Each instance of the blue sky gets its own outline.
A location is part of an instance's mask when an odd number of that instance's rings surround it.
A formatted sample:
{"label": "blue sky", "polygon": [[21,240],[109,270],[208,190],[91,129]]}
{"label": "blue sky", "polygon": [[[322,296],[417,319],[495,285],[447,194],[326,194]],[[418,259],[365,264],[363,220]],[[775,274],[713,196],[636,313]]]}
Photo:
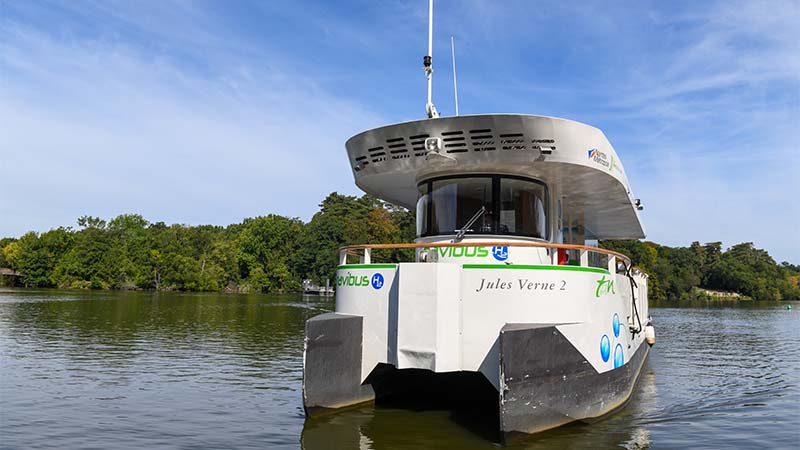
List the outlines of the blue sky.
{"label": "blue sky", "polygon": [[[84,213],[109,218],[122,213],[140,213],[154,222],[225,225],[272,212],[308,220],[329,191],[357,194],[345,156],[343,142],[353,134],[379,125],[424,117],[425,83],[420,61],[426,50],[427,2],[231,1],[0,1],[0,233],[1,237],[71,225]],[[797,199],[800,171],[796,148],[800,138],[800,5],[797,1],[601,2],[438,0],[435,7],[434,100],[443,115],[454,114],[449,56],[449,34],[456,35],[460,113],[516,112],[566,117],[602,128],[622,158],[635,194],[645,202],[644,218],[650,240],[669,245],[722,240],[725,246],[751,240],[778,259],[800,263],[800,207]]]}

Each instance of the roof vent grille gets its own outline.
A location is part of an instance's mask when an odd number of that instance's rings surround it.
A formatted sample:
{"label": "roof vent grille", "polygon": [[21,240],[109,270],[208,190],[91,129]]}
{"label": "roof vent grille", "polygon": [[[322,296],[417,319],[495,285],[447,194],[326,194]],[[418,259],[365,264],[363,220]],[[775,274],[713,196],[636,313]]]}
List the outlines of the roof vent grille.
{"label": "roof vent grille", "polygon": [[415,135],[409,137],[412,147],[413,152],[414,150],[414,156],[424,156],[425,152],[425,139],[429,137],[429,134],[423,134],[419,135]]}
{"label": "roof vent grille", "polygon": [[523,133],[511,133],[509,134],[500,134],[501,149],[505,150],[527,150],[526,142]]}
{"label": "roof vent grille", "polygon": [[548,155],[552,154],[552,152],[556,150],[555,141],[554,139],[535,139],[531,141],[533,149],[538,149],[544,155]]}
{"label": "roof vent grille", "polygon": [[373,163],[381,162],[386,160],[386,153],[383,146],[376,146],[378,147],[369,148],[368,150],[370,158]]}
{"label": "roof vent grille", "polygon": [[401,159],[410,155],[402,155],[408,152],[408,149],[404,137],[396,137],[398,138],[387,139],[386,141],[388,149],[392,159]]}
{"label": "roof vent grille", "polygon": [[460,153],[468,151],[466,139],[463,135],[463,131],[459,130],[453,131],[443,132],[441,136],[447,136],[442,138],[443,143],[447,153]]}
{"label": "roof vent grille", "polygon": [[491,129],[478,129],[474,130],[470,130],[471,143],[473,150],[478,152],[483,151],[491,151],[496,150],[495,146],[496,142],[493,137]]}

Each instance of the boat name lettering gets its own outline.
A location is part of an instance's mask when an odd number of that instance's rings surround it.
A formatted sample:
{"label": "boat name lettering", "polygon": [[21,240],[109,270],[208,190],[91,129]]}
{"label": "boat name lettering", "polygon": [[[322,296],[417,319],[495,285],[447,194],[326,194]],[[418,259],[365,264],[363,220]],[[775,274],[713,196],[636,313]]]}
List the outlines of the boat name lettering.
{"label": "boat name lettering", "polygon": [[510,290],[516,288],[521,291],[549,291],[566,290],[567,280],[551,281],[535,281],[525,278],[516,279],[516,283],[498,278],[494,280],[488,280],[482,277],[480,286],[474,291],[477,292],[495,290]]}

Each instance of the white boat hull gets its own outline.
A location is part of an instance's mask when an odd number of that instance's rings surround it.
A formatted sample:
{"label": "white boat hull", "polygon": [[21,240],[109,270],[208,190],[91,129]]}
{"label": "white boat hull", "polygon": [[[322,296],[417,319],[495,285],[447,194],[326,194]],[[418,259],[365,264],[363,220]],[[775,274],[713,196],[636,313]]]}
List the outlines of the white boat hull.
{"label": "white boat hull", "polygon": [[304,403],[308,415],[369,401],[391,391],[380,379],[392,370],[425,370],[434,374],[481,373],[496,391],[500,414],[500,426],[504,440],[517,434],[539,432],[576,420],[590,420],[620,408],[630,396],[648,351],[643,332],[647,315],[646,282],[631,283],[628,276],[600,268],[557,265],[510,265],[467,260],[459,262],[341,265],[337,273],[337,311],[311,319],[307,325],[304,384]]}

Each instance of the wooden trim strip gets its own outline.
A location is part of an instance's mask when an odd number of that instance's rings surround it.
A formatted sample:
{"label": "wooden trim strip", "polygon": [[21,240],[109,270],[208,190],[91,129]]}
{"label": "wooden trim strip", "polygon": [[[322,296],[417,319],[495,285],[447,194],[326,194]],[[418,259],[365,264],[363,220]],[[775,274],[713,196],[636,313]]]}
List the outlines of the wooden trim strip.
{"label": "wooden trim strip", "polygon": [[385,249],[426,248],[449,247],[485,247],[490,246],[527,247],[552,248],[561,249],[582,250],[614,256],[620,258],[628,264],[632,263],[630,258],[621,253],[601,248],[581,245],[569,244],[560,244],[540,242],[505,242],[465,241],[457,243],[412,243],[390,244],[361,244],[344,246],[340,248],[340,251],[348,251],[348,255],[351,250],[364,249]]}

